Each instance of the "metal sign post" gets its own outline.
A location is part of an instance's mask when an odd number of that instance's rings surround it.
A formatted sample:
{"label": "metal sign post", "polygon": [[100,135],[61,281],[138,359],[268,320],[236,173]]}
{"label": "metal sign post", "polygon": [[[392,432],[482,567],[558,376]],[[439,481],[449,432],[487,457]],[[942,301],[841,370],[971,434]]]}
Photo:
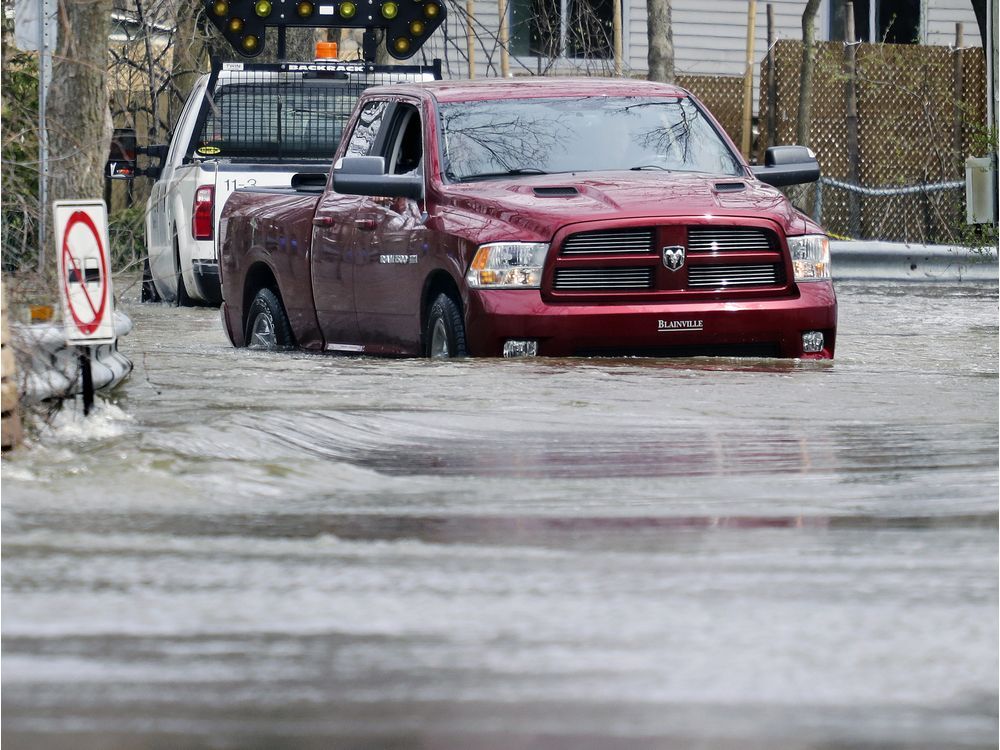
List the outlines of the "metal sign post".
{"label": "metal sign post", "polygon": [[[25,51],[37,51],[39,72],[38,95],[39,124],[38,135],[38,270],[43,272],[45,265],[45,247],[48,225],[48,145],[46,115],[48,92],[52,76],[52,48],[56,46],[58,34],[57,18],[58,14],[58,0],[14,0],[14,34],[16,46]],[[6,2],[5,11],[9,8]]]}
{"label": "metal sign post", "polygon": [[90,346],[115,343],[113,298],[108,236],[107,210],[104,201],[86,201],[56,201],[53,206],[53,214],[56,243],[57,270],[63,307],[65,333],[68,344],[80,347],[84,416],[88,415],[93,404],[94,391],[91,367]]}

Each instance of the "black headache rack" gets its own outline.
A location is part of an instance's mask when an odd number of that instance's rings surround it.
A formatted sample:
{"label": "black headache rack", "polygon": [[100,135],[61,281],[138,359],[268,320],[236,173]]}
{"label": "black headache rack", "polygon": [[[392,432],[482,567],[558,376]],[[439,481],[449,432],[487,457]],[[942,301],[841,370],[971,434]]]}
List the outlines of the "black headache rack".
{"label": "black headache rack", "polygon": [[363,61],[286,62],[253,64],[238,62],[223,63],[214,58],[207,91],[185,157],[186,162],[210,159],[253,162],[314,161],[329,163],[340,141],[343,131],[359,97],[368,87],[390,83],[441,79],[441,60],[436,60],[430,65],[379,65]]}

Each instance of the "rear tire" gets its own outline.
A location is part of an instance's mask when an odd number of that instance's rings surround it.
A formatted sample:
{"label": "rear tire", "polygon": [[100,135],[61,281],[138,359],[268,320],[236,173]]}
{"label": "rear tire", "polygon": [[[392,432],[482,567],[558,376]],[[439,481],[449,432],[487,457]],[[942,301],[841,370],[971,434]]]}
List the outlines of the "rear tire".
{"label": "rear tire", "polygon": [[144,260],[141,290],[141,302],[146,303],[153,303],[160,302],[161,298],[153,282],[148,257]]}
{"label": "rear tire", "polygon": [[244,341],[246,346],[253,349],[274,350],[289,348],[295,345],[294,338],[289,321],[282,302],[272,290],[264,288],[257,292],[248,310]]}
{"label": "rear tire", "polygon": [[187,292],[185,285],[179,257],[179,249],[175,240],[175,264],[177,276],[177,293],[175,301],[175,305],[179,307],[186,307],[192,305],[192,301]]}
{"label": "rear tire", "polygon": [[179,307],[184,307],[191,306],[192,302],[186,290],[182,274],[178,272],[177,283],[177,294],[176,305]]}
{"label": "rear tire", "polygon": [[430,307],[425,335],[426,356],[433,359],[444,358],[464,357],[468,355],[463,318],[460,308],[452,298],[442,293],[435,300]]}

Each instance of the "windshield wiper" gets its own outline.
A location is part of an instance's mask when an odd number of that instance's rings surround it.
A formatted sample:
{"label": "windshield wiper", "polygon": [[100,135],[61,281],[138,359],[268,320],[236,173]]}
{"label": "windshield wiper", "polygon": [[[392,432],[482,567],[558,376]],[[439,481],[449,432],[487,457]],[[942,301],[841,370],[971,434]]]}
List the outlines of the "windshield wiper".
{"label": "windshield wiper", "polygon": [[478,174],[468,175],[458,178],[458,182],[465,182],[486,179],[492,179],[510,176],[527,175],[544,175],[549,173],[541,169],[529,167],[523,168],[516,168],[501,172],[482,173]]}
{"label": "windshield wiper", "polygon": [[667,171],[674,171],[668,168],[658,165],[642,165],[638,166],[630,167],[630,171],[654,170]]}

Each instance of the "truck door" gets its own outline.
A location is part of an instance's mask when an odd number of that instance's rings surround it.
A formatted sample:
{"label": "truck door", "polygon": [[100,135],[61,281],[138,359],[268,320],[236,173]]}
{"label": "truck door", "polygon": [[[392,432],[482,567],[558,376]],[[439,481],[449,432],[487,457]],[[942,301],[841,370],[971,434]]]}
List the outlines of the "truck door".
{"label": "truck door", "polygon": [[[418,354],[420,341],[420,305],[423,280],[427,275],[428,253],[425,240],[427,231],[423,224],[421,207],[417,201],[407,198],[364,197],[357,209],[352,245],[355,262],[355,301],[361,340],[370,348],[381,353]],[[387,174],[423,174],[423,132],[419,109],[412,103],[396,102],[387,116],[384,137],[379,139],[374,154],[384,156]]]}
{"label": "truck door", "polygon": [[[194,87],[183,108],[172,135],[167,155],[163,162],[163,171],[152,185],[147,207],[147,249],[152,277],[161,295],[167,299],[173,298],[177,290],[176,280],[179,269],[175,267],[174,244],[177,225],[174,209],[178,189],[184,170],[183,161],[192,130],[194,120],[202,103],[208,77],[204,76]],[[181,228],[190,231],[190,226]]]}
{"label": "truck door", "polygon": [[[329,187],[319,202],[313,221],[311,252],[312,286],[318,322],[328,350],[341,351],[360,351],[357,320],[355,309],[355,266],[351,248],[357,216],[365,199],[360,196],[337,194]],[[372,100],[363,106],[345,152],[346,156],[370,156],[380,132],[388,105],[385,100]]]}

